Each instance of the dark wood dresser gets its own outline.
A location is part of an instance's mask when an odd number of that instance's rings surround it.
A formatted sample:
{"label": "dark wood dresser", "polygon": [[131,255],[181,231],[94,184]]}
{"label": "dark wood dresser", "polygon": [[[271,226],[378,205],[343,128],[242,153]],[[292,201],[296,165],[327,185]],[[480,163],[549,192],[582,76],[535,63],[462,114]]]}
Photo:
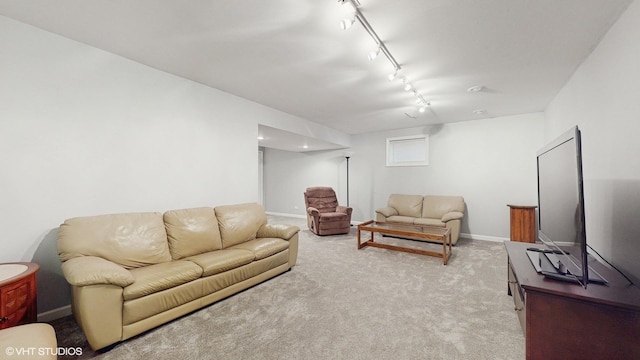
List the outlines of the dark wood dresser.
{"label": "dark wood dresser", "polygon": [[608,285],[589,284],[585,290],[581,285],[549,279],[537,273],[526,253],[527,247],[542,245],[506,241],[505,245],[508,256],[508,294],[513,296],[516,311],[526,338],[526,359],[640,359],[640,288],[631,284],[617,272],[599,263],[592,264],[593,268],[609,281]]}

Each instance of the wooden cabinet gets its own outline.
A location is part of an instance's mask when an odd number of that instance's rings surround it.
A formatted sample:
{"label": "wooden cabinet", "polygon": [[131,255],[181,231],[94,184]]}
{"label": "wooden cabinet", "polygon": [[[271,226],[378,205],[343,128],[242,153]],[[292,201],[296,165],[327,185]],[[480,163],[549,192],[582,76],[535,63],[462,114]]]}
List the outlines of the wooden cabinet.
{"label": "wooden cabinet", "polygon": [[536,233],[535,210],[538,206],[506,205],[510,207],[510,238],[512,241],[532,243],[535,243],[536,239]]}
{"label": "wooden cabinet", "polygon": [[597,262],[590,264],[610,282],[606,285],[588,284],[586,289],[577,284],[548,279],[536,272],[526,253],[527,247],[539,245],[506,241],[505,245],[508,256],[508,293],[513,296],[516,311],[525,335],[526,343],[526,359],[640,359],[640,288],[630,284],[619,273]]}
{"label": "wooden cabinet", "polygon": [[33,322],[37,320],[36,279],[36,273],[40,267],[34,263],[8,263],[6,264],[0,264],[0,329]]}

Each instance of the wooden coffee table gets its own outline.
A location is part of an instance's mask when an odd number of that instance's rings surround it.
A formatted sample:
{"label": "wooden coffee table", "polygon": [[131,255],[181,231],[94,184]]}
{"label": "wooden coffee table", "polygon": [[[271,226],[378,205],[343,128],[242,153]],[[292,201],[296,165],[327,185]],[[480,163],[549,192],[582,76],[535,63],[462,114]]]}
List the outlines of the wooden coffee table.
{"label": "wooden coffee table", "polygon": [[[358,225],[358,250],[368,246],[376,247],[424,255],[439,257],[443,259],[443,265],[446,265],[452,253],[451,235],[449,229],[440,227],[384,222],[376,222],[371,220]],[[436,242],[442,243],[442,252],[437,252],[394,245],[377,242],[374,242],[374,233],[412,239],[413,240]],[[366,231],[371,233],[370,239],[361,243],[361,231]]]}

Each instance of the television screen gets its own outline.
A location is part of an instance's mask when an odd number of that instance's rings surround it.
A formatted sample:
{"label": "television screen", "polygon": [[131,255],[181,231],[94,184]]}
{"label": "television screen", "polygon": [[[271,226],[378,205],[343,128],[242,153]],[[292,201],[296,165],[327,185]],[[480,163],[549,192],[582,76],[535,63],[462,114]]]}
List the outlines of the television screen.
{"label": "television screen", "polygon": [[584,198],[583,193],[580,132],[578,128],[574,127],[551,142],[539,151],[537,157],[538,179],[538,206],[539,216],[538,237],[548,247],[563,253],[558,256],[552,255],[547,257],[555,268],[560,278],[581,283],[585,286],[588,281],[586,239],[584,217]]}

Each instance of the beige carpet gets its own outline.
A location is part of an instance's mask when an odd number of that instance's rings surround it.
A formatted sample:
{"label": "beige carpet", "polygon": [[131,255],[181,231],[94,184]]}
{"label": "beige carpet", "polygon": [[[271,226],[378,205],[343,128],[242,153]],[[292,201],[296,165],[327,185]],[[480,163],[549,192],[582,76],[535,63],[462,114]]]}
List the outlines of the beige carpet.
{"label": "beige carpet", "polygon": [[[54,321],[60,347],[83,347],[83,355],[68,358],[133,359],[447,359],[525,359],[525,340],[514,311],[511,297],[507,295],[506,253],[502,244],[464,239],[459,241],[448,264],[443,267],[441,259],[375,248],[357,250],[355,226],[349,235],[320,237],[308,232],[304,219],[271,217],[268,222],[296,224],[301,228],[298,264],[290,271],[229,298],[119,344],[109,351],[99,355],[90,350],[82,333],[70,317]],[[386,238],[378,240],[438,249],[438,245]]]}

